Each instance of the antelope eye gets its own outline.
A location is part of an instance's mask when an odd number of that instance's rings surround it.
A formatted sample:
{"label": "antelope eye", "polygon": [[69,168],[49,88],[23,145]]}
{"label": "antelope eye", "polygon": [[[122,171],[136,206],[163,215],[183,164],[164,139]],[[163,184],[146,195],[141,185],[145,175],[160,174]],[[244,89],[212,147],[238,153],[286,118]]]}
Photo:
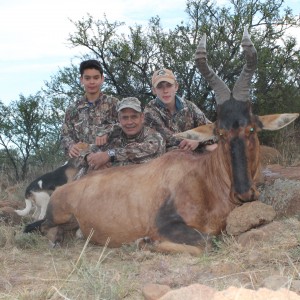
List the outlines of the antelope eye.
{"label": "antelope eye", "polygon": [[250,133],[253,133],[255,131],[253,127],[250,128]]}

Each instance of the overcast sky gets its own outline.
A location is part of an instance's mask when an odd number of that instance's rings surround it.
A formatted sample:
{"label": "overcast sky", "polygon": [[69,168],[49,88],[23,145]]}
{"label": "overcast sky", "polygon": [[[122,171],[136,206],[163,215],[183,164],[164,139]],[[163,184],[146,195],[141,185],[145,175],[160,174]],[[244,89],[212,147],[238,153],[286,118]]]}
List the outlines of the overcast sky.
{"label": "overcast sky", "polygon": [[[101,19],[105,13],[108,21],[123,21],[126,25],[141,24],[146,25],[151,17],[159,15],[162,21],[162,25],[167,28],[173,27],[186,18],[185,10],[186,6],[186,0],[111,0],[107,1],[99,0],[10,0],[0,0],[0,100],[6,104],[13,100],[18,100],[21,93],[26,97],[39,91],[44,85],[44,81],[49,81],[51,75],[57,74],[58,68],[70,65],[71,58],[78,54],[78,50],[69,48],[67,44],[68,34],[74,32],[75,27],[69,20],[76,21],[90,14],[97,19]],[[285,3],[293,8],[294,13],[300,13],[298,0],[289,0]]]}

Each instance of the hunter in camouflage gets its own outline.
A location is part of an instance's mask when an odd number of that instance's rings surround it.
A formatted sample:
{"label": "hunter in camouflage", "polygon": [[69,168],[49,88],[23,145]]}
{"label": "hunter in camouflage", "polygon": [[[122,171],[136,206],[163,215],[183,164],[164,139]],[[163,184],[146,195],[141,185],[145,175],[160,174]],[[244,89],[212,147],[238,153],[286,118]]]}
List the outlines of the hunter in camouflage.
{"label": "hunter in camouflage", "polygon": [[101,91],[101,86],[103,85],[104,79],[103,69],[100,63],[96,60],[91,59],[81,62],[80,67],[80,81],[85,91],[85,95],[68,108],[65,114],[65,117],[61,132],[61,143],[66,154],[71,157],[78,157],[80,153],[78,143],[83,142],[81,143],[93,144],[97,143],[98,135],[102,136],[107,132],[109,132],[113,125],[117,123],[117,105],[119,101],[114,97],[105,95]]}
{"label": "hunter in camouflage", "polygon": [[68,108],[65,115],[65,119],[62,128],[61,137],[62,137],[61,141],[66,154],[68,153],[71,146],[80,142],[91,144],[95,144],[95,139],[97,135],[103,135],[109,132],[117,121],[117,105],[119,101],[114,97],[101,94],[97,100],[93,103],[90,103],[84,96],[73,105]]}
{"label": "hunter in camouflage", "polygon": [[128,137],[119,125],[114,125],[113,129],[108,135],[108,143],[105,145],[100,147],[101,151],[107,151],[110,149],[115,149],[115,157],[112,166],[118,166],[132,164],[141,164],[149,161],[165,153],[166,146],[163,138],[160,133],[153,129],[149,127],[143,126],[139,134],[133,137]]}
{"label": "hunter in camouflage", "polygon": [[144,114],[143,114],[140,101],[136,98],[132,97],[122,99],[117,107],[119,124],[114,125],[107,135],[107,142],[101,145],[91,145],[90,152],[86,156],[86,165],[77,178],[81,177],[87,172],[91,170],[96,170],[111,167],[133,164],[142,164],[162,155],[166,150],[166,146],[165,139],[154,129],[144,126]]}
{"label": "hunter in camouflage", "polygon": [[[200,109],[192,102],[179,97],[176,93],[178,89],[178,84],[172,71],[167,69],[162,69],[154,72],[152,79],[153,92],[158,96],[155,99],[150,101],[146,106],[144,111],[145,115],[145,124],[155,129],[163,135],[166,139],[167,152],[175,148],[180,148],[186,150],[194,150],[199,146],[199,142],[191,141],[182,141],[182,139],[175,138],[173,135],[177,133],[192,129],[201,125],[211,123]],[[213,141],[209,141],[207,144],[213,143]]]}
{"label": "hunter in camouflage", "polygon": [[159,132],[166,138],[167,142],[167,148],[173,147],[177,147],[181,140],[174,137],[173,135],[176,133],[182,132],[199,126],[203,124],[211,123],[206,117],[202,111],[193,103],[191,101],[185,100],[176,95],[175,98],[177,108],[176,112],[172,115],[160,100],[159,98],[150,101],[145,108],[145,123],[149,126],[156,129]]}

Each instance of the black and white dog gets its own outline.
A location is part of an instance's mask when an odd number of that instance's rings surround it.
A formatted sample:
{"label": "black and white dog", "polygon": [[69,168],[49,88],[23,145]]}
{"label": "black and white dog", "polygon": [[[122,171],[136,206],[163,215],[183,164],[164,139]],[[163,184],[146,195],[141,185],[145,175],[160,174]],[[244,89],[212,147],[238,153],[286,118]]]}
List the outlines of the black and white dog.
{"label": "black and white dog", "polygon": [[36,207],[33,217],[36,220],[40,220],[44,218],[46,213],[47,206],[49,202],[50,196],[57,187],[72,181],[79,170],[79,166],[74,159],[71,159],[63,165],[59,167],[53,171],[45,174],[39,177],[30,183],[27,187],[25,193],[25,199],[26,207],[22,210],[14,210],[20,216],[24,216],[28,215],[31,210],[33,205]]}

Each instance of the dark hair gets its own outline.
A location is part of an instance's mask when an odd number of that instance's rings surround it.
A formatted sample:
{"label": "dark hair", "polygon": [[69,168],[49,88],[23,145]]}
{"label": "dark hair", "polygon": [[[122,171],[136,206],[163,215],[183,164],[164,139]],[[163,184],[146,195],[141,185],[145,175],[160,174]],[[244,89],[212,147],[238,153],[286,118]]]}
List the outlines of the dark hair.
{"label": "dark hair", "polygon": [[88,60],[81,62],[80,67],[80,75],[82,76],[85,70],[88,69],[95,69],[99,71],[102,76],[103,74],[103,69],[99,61],[91,59],[92,60]]}

